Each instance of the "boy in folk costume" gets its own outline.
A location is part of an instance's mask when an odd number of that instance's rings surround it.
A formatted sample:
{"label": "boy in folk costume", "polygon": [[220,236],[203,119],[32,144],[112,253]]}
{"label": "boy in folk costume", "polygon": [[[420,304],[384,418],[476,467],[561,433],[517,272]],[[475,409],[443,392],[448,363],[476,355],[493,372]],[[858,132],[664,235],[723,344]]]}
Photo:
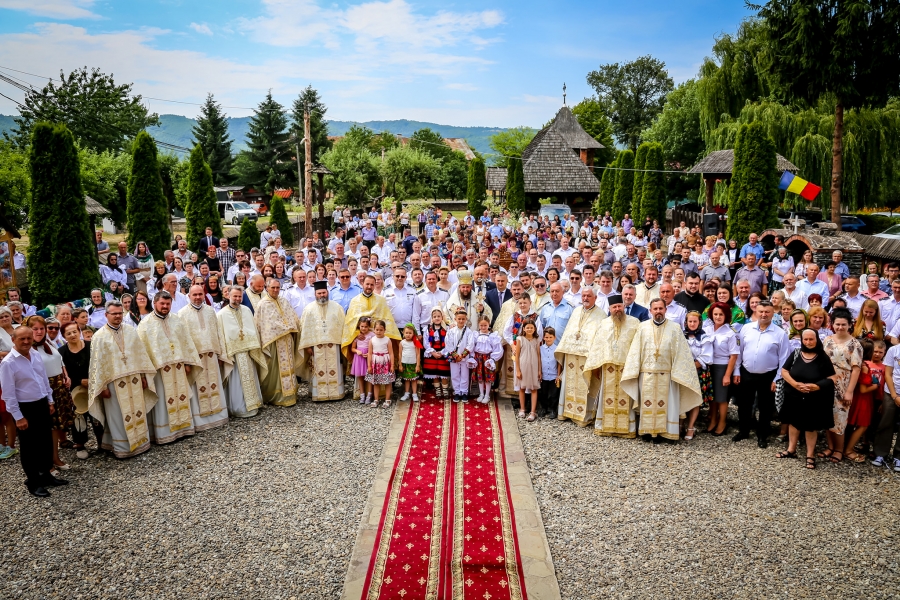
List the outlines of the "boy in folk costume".
{"label": "boy in folk costume", "polygon": [[475,338],[474,333],[467,325],[469,316],[464,307],[458,307],[454,315],[456,326],[451,328],[447,334],[445,340],[446,347],[450,363],[450,370],[454,402],[468,402],[470,369],[468,359],[473,350]]}

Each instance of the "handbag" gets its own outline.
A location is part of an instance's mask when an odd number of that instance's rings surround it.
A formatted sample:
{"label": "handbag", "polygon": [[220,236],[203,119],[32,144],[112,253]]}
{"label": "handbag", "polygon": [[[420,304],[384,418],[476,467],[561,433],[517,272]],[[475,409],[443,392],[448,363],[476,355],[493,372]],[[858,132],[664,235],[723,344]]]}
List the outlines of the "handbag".
{"label": "handbag", "polygon": [[[783,404],[784,398],[784,390],[785,382],[783,377],[776,382],[775,401],[776,411],[780,413]],[[800,353],[800,349],[794,350],[793,359],[795,362],[798,358]]]}

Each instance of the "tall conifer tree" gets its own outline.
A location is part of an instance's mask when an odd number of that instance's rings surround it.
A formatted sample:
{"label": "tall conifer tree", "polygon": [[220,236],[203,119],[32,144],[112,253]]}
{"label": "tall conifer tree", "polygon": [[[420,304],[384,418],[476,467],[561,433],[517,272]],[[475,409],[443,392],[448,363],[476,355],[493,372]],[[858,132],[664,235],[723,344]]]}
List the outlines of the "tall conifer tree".
{"label": "tall conifer tree", "polygon": [[520,215],[525,209],[525,201],[526,203],[524,180],[523,161],[519,159],[510,159],[508,165],[508,172],[506,190],[507,207],[513,214]]}
{"label": "tall conifer tree", "polygon": [[133,145],[132,167],[128,182],[127,195],[127,212],[128,246],[133,249],[140,240],[146,242],[152,254],[160,258],[170,246],[171,234],[168,226],[169,220],[169,207],[163,192],[163,188],[158,161],[157,149],[153,140],[145,130],[136,135]]}
{"label": "tall conifer tree", "polygon": [[282,105],[275,101],[270,90],[264,101],[260,103],[249,123],[247,164],[243,174],[248,180],[243,182],[271,193],[277,188],[284,188],[296,185],[296,163],[294,159],[295,152],[289,138],[287,118]]}
{"label": "tall conifer tree", "polygon": [[78,154],[72,134],[65,125],[40,122],[33,126],[29,156],[33,201],[30,208],[30,220],[28,254],[29,262],[28,277],[30,290],[37,306],[88,297],[91,289],[100,283],[97,255],[81,182]]}
{"label": "tall conifer tree", "polygon": [[467,184],[467,208],[476,218],[484,213],[484,203],[486,199],[486,178],[484,161],[481,157],[477,157],[469,161]]}
{"label": "tall conifer tree", "polygon": [[278,226],[283,245],[289,247],[293,247],[294,241],[292,228],[285,207],[283,199],[279,196],[273,196],[270,206],[270,221]]}
{"label": "tall conifer tree", "polygon": [[228,128],[227,117],[224,113],[220,104],[215,101],[212,94],[209,94],[201,108],[201,114],[197,119],[197,125],[191,129],[196,143],[203,149],[203,155],[212,170],[213,185],[223,185],[229,182],[229,175],[233,166],[232,147],[232,141],[228,136]]}
{"label": "tall conifer tree", "polygon": [[729,190],[727,235],[728,239],[747,240],[750,233],[760,234],[769,227],[778,224],[777,207],[779,199],[777,163],[774,143],[768,136],[765,128],[761,122],[741,125],[738,132],[735,146],[732,182]]}
{"label": "tall conifer tree", "polygon": [[211,227],[215,236],[221,237],[223,233],[220,216],[217,207],[217,200],[213,184],[213,175],[209,164],[204,159],[203,150],[199,144],[194,146],[190,156],[187,196],[185,215],[187,229],[186,234],[186,240],[189,248],[195,248],[205,233],[205,227]]}
{"label": "tall conifer tree", "polygon": [[620,152],[618,160],[618,168],[613,203],[613,209],[611,215],[615,221],[621,221],[626,213],[630,213],[631,209],[634,181],[634,152],[629,149]]}
{"label": "tall conifer tree", "polygon": [[631,217],[636,224],[642,224],[644,216],[641,198],[643,187],[644,170],[649,148],[649,143],[644,142],[639,146],[635,158],[635,165],[633,190],[632,199],[632,213]]}
{"label": "tall conifer tree", "polygon": [[[315,165],[321,156],[327,151],[333,147],[333,143],[328,138],[328,129],[326,117],[327,108],[317,90],[309,84],[292,103],[292,116],[291,133],[296,140],[302,140],[304,136],[304,108],[308,109],[310,116],[310,127],[312,146],[312,161]],[[302,171],[305,165],[306,149],[304,144],[299,144],[299,164]],[[301,172],[299,180],[305,182],[305,173]],[[292,155],[296,153],[296,148],[292,148]],[[316,182],[315,177],[313,177],[313,186]],[[296,161],[293,167],[296,173]]]}

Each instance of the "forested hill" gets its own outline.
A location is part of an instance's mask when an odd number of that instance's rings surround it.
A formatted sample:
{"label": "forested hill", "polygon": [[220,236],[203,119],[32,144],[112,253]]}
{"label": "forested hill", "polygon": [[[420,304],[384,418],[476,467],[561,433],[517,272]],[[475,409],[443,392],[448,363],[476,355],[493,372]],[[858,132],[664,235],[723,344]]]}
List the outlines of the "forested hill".
{"label": "forested hill", "polygon": [[[365,126],[377,132],[388,131],[394,134],[409,136],[418,129],[427,127],[446,138],[465,138],[473,148],[482,153],[490,153],[489,136],[504,130],[503,128],[481,127],[463,127],[407,120],[389,120],[387,121],[370,121],[356,124]],[[150,130],[151,135],[161,141],[190,148],[193,138],[191,131],[196,122],[194,119],[172,114],[160,115],[161,125]],[[244,150],[250,117],[229,118],[229,130],[231,138],[235,141],[234,151]],[[328,121],[329,134],[335,136],[343,136],[355,122],[349,121]],[[0,115],[0,135],[14,127],[13,116]]]}

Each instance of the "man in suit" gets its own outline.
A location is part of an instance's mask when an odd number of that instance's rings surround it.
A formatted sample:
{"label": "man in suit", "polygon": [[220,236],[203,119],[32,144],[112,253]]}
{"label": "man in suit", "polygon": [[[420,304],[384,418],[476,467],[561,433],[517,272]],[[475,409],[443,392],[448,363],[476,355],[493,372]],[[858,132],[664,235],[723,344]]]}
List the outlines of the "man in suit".
{"label": "man in suit", "polygon": [[621,294],[625,305],[625,315],[637,318],[641,323],[650,319],[650,314],[647,308],[635,303],[636,294],[636,290],[634,286],[630,284],[626,284],[623,289]]}
{"label": "man in suit", "polygon": [[207,227],[205,230],[205,235],[199,242],[198,247],[200,256],[206,256],[208,247],[218,248],[219,243],[219,239],[213,236],[213,231],[211,227]]}
{"label": "man in suit", "polygon": [[495,276],[494,288],[486,293],[485,300],[492,312],[492,320],[491,327],[493,327],[494,322],[499,314],[502,304],[512,298],[512,294],[508,287],[508,275],[500,270]]}

